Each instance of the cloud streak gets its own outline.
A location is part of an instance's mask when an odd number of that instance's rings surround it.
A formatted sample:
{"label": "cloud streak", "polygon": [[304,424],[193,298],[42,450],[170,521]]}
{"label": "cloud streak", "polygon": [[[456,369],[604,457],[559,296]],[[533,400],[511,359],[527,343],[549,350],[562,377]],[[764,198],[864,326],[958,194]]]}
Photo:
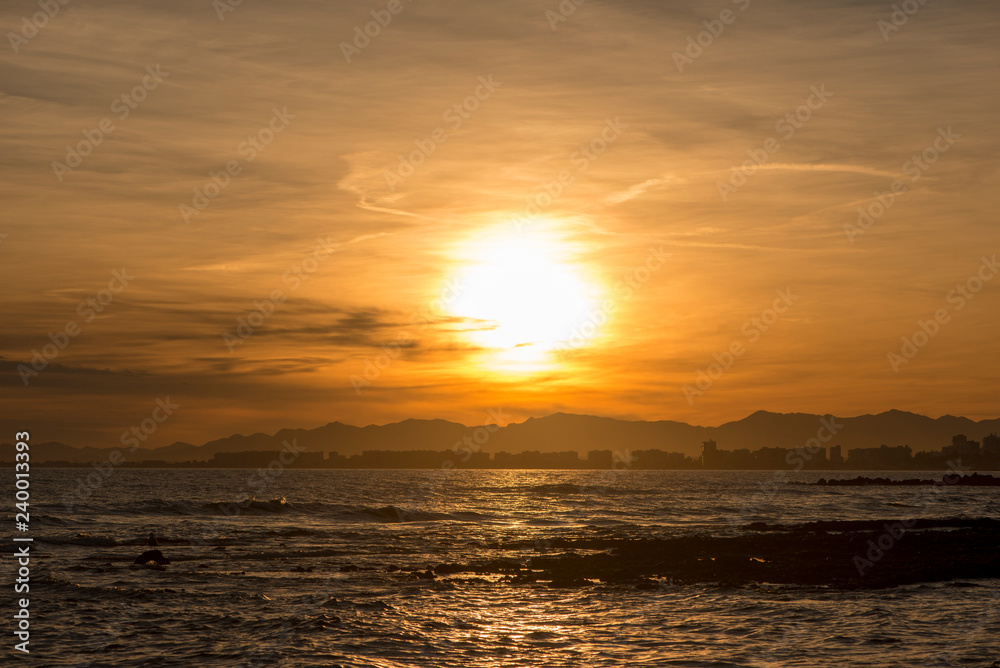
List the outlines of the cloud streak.
{"label": "cloud streak", "polygon": [[[18,53],[0,52],[0,202],[0,262],[8,327],[0,335],[2,428],[27,420],[79,445],[101,445],[145,413],[150,398],[171,392],[186,408],[156,439],[199,442],[231,432],[324,424],[335,419],[378,422],[414,416],[476,421],[485,406],[517,406],[517,419],[560,409],[717,423],[763,409],[853,414],[891,408],[992,417],[995,409],[984,391],[1000,374],[981,337],[997,328],[997,296],[986,289],[900,378],[883,358],[1000,239],[996,224],[997,91],[995,35],[1000,23],[992,2],[931,2],[886,43],[875,26],[888,7],[850,0],[756,3],[680,73],[671,57],[718,12],[695,2],[587,2],[554,32],[545,17],[548,1],[414,3],[348,65],[338,45],[371,15],[366,3],[243,3],[221,23],[208,1],[97,0],[70,4]],[[491,366],[470,333],[485,323],[453,309],[457,278],[478,261],[487,239],[520,239],[512,221],[531,219],[523,234],[553,239],[561,260],[615,308],[590,345],[533,374]],[[776,327],[694,408],[679,389],[786,285],[802,292],[793,315]],[[18,380],[15,360],[30,359],[121,266],[138,278],[75,337],[28,393]],[[715,183],[776,131],[775,125],[823,83],[835,94],[725,203]],[[853,246],[843,232],[932,140],[942,125],[963,135]],[[287,297],[234,354],[228,353],[221,336],[278,289]],[[370,391],[358,397],[348,381],[370,357],[402,337],[410,341]],[[242,168],[189,226],[177,211],[232,160]],[[110,107],[156,64],[171,74],[122,120]],[[389,185],[385,175],[438,127],[448,134],[405,181]],[[117,124],[61,183],[52,171],[107,116]],[[449,119],[488,75],[503,85],[452,128]],[[245,142],[265,131],[276,107],[296,117],[250,158]],[[671,249],[663,268],[641,284],[633,280],[653,244]],[[334,251],[306,272],[311,252],[322,237]],[[1,23],[16,27],[25,6],[0,6]],[[600,136],[609,118],[628,125],[612,143]],[[295,291],[283,277],[295,267],[302,277]]]}

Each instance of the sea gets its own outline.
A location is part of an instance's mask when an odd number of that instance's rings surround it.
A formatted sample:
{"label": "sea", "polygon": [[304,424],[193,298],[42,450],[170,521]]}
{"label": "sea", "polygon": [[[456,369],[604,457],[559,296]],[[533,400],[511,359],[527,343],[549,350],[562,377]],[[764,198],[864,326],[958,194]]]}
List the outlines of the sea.
{"label": "sea", "polygon": [[[1000,488],[945,487],[931,499],[911,487],[826,487],[805,485],[822,477],[854,477],[865,472],[442,470],[343,470],[127,469],[113,470],[36,468],[31,471],[29,530],[9,530],[3,543],[6,634],[3,665],[199,667],[309,666],[367,668],[689,666],[987,667],[1000,660],[1000,580],[921,583],[876,590],[762,583],[740,586],[658,580],[642,590],[627,584],[599,581],[579,587],[555,587],[489,573],[419,574],[438,565],[500,558],[525,561],[539,554],[560,554],[559,539],[591,538],[596,551],[604,538],[737,535],[754,522],[789,525],[822,520],[889,520],[895,518],[1000,518]],[[31,537],[30,594],[13,594],[15,537]],[[30,655],[15,650],[13,605],[24,595],[30,598]],[[0,484],[8,506],[6,527],[14,527],[13,474],[8,470]],[[159,549],[170,565],[133,564],[138,554]],[[896,478],[934,476],[909,472],[868,474]]]}

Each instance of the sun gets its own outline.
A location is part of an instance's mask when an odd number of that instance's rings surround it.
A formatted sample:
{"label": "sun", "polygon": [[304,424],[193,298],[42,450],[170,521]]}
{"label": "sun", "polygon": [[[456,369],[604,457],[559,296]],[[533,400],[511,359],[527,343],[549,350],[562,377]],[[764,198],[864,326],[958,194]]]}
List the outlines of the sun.
{"label": "sun", "polygon": [[591,339],[596,330],[587,324],[598,306],[601,291],[597,282],[589,279],[584,267],[573,259],[572,247],[553,235],[513,230],[507,230],[484,236],[461,251],[464,261],[454,275],[457,296],[448,307],[452,315],[466,319],[469,324],[464,334],[470,342],[491,352],[495,362],[513,365],[543,362],[553,351]]}

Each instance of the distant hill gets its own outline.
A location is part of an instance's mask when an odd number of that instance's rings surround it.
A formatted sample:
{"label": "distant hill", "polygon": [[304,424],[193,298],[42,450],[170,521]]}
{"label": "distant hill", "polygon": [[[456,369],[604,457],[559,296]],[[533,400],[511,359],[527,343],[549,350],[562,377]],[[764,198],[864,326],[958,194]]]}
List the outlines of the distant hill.
{"label": "distant hill", "polygon": [[[702,427],[674,421],[626,421],[604,417],[559,413],[491,430],[489,438],[478,447],[487,452],[537,450],[543,452],[575,450],[583,454],[594,449],[629,450],[658,449],[698,457],[703,440],[714,439],[725,450],[800,446],[818,433],[822,416],[798,413],[787,414],[758,411],[745,418],[715,427]],[[198,446],[180,442],[155,449],[139,449],[125,455],[129,461],[162,460],[173,463],[192,460],[207,460],[222,452],[280,450],[285,440],[311,451],[335,451],[348,456],[367,450],[448,450],[465,437],[476,438],[478,428],[447,421],[410,419],[397,423],[359,427],[336,422],[314,429],[283,429],[274,434],[233,435]],[[953,435],[960,433],[975,441],[988,434],[1000,432],[1000,419],[977,421],[949,415],[936,419],[912,413],[894,410],[879,414],[833,419],[839,431],[827,445],[841,444],[845,449],[909,444],[914,451],[937,450],[950,443]],[[75,448],[59,442],[34,444],[31,459],[41,462],[59,460],[86,462],[106,460],[112,448]],[[13,460],[13,445],[3,443],[0,460]],[[483,441],[484,431],[478,431],[479,441]]]}

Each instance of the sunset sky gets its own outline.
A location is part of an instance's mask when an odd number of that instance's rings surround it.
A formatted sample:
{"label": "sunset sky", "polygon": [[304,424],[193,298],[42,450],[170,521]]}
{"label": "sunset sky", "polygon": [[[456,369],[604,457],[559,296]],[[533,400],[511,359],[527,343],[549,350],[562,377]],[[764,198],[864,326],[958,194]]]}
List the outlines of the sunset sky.
{"label": "sunset sky", "polygon": [[[179,406],[151,439],[153,446],[338,421],[362,425],[418,417],[481,424],[497,406],[515,420],[559,411],[713,425],[761,410],[857,415],[895,408],[928,414],[998,417],[1000,301],[998,204],[1000,10],[994,0],[929,0],[911,15],[865,0],[661,2],[650,0],[556,0],[367,2],[178,0],[70,1],[36,30],[24,27],[40,6],[18,0],[0,6],[4,40],[0,53],[0,261],[5,295],[0,354],[3,440],[29,427],[34,440],[109,446],[167,397]],[[698,375],[732,350],[742,351],[710,384]],[[859,228],[859,207],[875,215]]]}

